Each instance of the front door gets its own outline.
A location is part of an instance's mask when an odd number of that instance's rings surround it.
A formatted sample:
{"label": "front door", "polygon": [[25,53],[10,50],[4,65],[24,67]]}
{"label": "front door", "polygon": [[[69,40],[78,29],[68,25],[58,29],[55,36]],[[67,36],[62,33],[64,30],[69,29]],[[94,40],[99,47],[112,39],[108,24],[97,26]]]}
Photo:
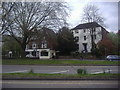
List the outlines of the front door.
{"label": "front door", "polygon": [[83,43],[83,50],[86,54],[87,50],[87,43]]}

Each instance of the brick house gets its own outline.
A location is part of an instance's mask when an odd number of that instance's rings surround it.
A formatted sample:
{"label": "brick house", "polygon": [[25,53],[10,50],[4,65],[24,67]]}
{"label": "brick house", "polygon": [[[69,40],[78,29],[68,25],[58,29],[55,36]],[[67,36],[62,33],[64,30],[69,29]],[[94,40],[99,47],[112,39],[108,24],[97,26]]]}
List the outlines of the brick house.
{"label": "brick house", "polygon": [[57,44],[56,39],[56,35],[54,31],[50,29],[43,27],[45,28],[40,29],[37,33],[33,34],[35,35],[31,38],[30,42],[26,45],[26,51],[25,49],[26,53],[26,57],[36,58],[43,59],[49,59],[55,56],[56,52],[55,54],[55,49]]}

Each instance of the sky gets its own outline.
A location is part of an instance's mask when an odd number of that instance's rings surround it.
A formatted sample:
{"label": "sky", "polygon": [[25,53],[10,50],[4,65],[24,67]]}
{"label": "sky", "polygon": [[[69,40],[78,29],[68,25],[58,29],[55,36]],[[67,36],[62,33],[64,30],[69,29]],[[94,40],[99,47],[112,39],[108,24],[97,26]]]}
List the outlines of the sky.
{"label": "sky", "polygon": [[[81,24],[82,15],[83,13],[83,9],[86,5],[91,3],[91,4],[95,5],[99,8],[99,12],[105,19],[104,24],[105,22],[106,28],[105,26],[106,30],[108,30],[110,32],[117,32],[120,27],[118,29],[118,19],[119,21],[118,14],[118,1],[120,0],[45,0],[47,3],[47,1],[50,2],[55,2],[53,1],[57,2],[61,1],[65,2],[64,1],[68,3],[68,7],[70,8],[70,13],[68,19],[67,17],[68,24],[69,22],[69,27],[70,29],[73,28],[78,25]],[[17,1],[24,1],[29,2],[27,1],[32,1],[36,2],[36,1],[38,2],[42,0],[17,0]],[[5,1],[9,1],[11,0],[3,0]],[[16,1],[14,0],[11,1]]]}
{"label": "sky", "polygon": [[104,24],[105,22],[106,28],[105,26],[106,30],[108,30],[110,32],[117,32],[118,30],[118,2],[113,1],[109,2],[108,1],[106,2],[101,2],[103,1],[97,2],[99,1],[95,2],[96,1],[92,2],[89,2],[89,0],[66,0],[70,8],[70,14],[68,18],[67,17],[68,24],[69,22],[69,27],[72,28],[73,28],[79,24],[81,24],[81,20],[83,12],[83,8],[88,4],[92,4],[98,7],[99,8],[99,12],[105,19]]}

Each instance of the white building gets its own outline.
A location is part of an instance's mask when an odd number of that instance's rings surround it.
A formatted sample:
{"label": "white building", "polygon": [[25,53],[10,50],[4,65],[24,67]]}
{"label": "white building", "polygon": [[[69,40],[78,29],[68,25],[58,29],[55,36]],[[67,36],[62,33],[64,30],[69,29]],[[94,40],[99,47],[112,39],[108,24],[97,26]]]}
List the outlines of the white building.
{"label": "white building", "polygon": [[88,23],[80,24],[74,28],[72,30],[74,36],[77,41],[78,46],[78,50],[80,53],[83,52],[91,52],[92,44],[92,39],[91,35],[93,35],[93,39],[95,44],[96,44],[105,37],[108,32],[109,31],[104,30],[106,29],[102,27],[102,26],[95,22],[90,22],[92,23]]}
{"label": "white building", "polygon": [[54,31],[53,31],[50,29],[46,28],[42,28],[41,33],[40,31],[41,34],[36,35],[32,37],[30,42],[26,45],[26,51],[25,49],[26,53],[26,57],[35,58],[44,59],[48,59],[52,58],[56,55],[55,51],[56,43],[55,39],[55,35]]}

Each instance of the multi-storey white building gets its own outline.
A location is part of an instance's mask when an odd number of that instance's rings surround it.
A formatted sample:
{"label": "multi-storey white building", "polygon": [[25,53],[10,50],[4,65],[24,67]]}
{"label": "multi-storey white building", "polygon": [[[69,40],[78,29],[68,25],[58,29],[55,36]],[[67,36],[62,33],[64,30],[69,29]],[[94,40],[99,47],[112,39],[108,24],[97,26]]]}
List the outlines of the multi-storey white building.
{"label": "multi-storey white building", "polygon": [[[72,30],[73,34],[77,41],[78,46],[78,50],[80,53],[83,52],[91,52],[92,46],[92,39],[96,45],[100,40],[101,40],[107,35],[108,31],[104,30],[106,29],[102,27],[102,26],[95,22],[90,22],[92,23],[88,23],[80,24],[74,28]],[[92,35],[94,36],[91,36]]]}

